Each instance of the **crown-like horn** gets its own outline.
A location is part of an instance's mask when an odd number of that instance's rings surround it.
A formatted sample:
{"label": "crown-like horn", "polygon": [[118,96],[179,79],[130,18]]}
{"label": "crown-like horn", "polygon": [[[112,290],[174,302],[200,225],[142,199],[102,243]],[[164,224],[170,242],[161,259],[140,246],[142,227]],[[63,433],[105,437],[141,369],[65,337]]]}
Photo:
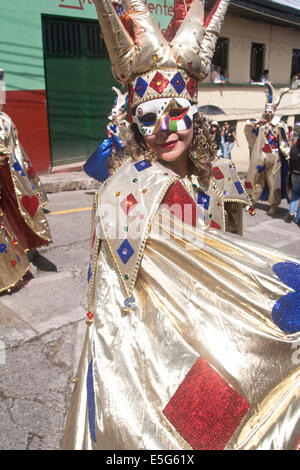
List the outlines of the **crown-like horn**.
{"label": "crown-like horn", "polygon": [[117,11],[117,7],[121,5],[111,1],[112,0],[94,0],[94,2],[97,12],[102,34],[106,44],[112,65],[112,69],[115,77],[118,81],[125,83],[130,80],[132,73],[132,66],[137,50],[134,40],[125,27]]}
{"label": "crown-like horn", "polygon": [[230,2],[230,0],[218,0],[214,6],[210,14],[205,23],[205,33],[203,38],[201,41],[200,54],[202,61],[202,73],[207,76],[210,71],[211,63],[215,50],[216,43],[219,36],[226,12]]}
{"label": "crown-like horn", "polygon": [[265,82],[267,98],[267,104],[273,105],[274,104],[275,94],[275,90],[271,82]]}
{"label": "crown-like horn", "polygon": [[186,70],[197,79],[202,80],[210,73],[211,61],[214,55],[215,47],[230,0],[218,0],[214,6],[204,25],[204,2],[200,0],[194,0],[190,9],[170,45],[172,49],[173,54],[177,57],[178,65]]}
{"label": "crown-like horn", "polygon": [[169,44],[165,39],[147,6],[143,0],[124,0],[124,6],[127,14],[130,17],[138,50],[134,66],[134,75],[144,74],[149,68],[176,68],[177,64],[175,59],[171,52]]}
{"label": "crown-like horn", "polygon": [[170,44],[166,41],[143,0],[123,0],[126,8],[124,15],[123,8],[119,0],[94,0],[102,31],[112,63],[112,68],[115,78],[122,83],[129,83],[135,77],[155,69],[168,70],[184,69],[198,80],[202,80],[208,75],[215,47],[228,5],[231,0],[218,0],[215,5],[205,24],[204,23],[204,0],[194,0],[186,17],[183,21],[173,40]]}
{"label": "crown-like horn", "polygon": [[283,96],[289,91],[289,88],[287,87],[285,88],[283,88],[279,90],[277,97],[275,101],[274,106],[277,108],[279,105]]}
{"label": "crown-like horn", "polygon": [[266,107],[271,106],[275,109],[274,110],[278,107],[283,96],[285,94],[289,91],[289,88],[281,88],[276,94],[276,91],[274,87],[271,82],[269,82],[269,81],[265,83],[266,88],[267,100]]}
{"label": "crown-like horn", "polygon": [[200,55],[199,56],[201,42],[204,34],[204,3],[200,0],[194,0],[187,14],[170,45],[172,52],[177,59],[178,67],[186,69],[190,73],[199,79],[205,78],[201,76],[202,69],[201,65],[202,59]]}
{"label": "crown-like horn", "polygon": [[162,35],[147,6],[142,0],[126,0],[126,20],[129,21],[132,28],[134,37],[132,37],[128,29],[124,20],[123,9],[122,5],[116,0],[94,0],[102,32],[110,57],[112,64],[112,68],[115,78],[122,83],[127,83],[131,81],[134,76],[144,73],[151,68],[159,67],[164,68],[176,67],[176,62],[170,51],[169,45]]}

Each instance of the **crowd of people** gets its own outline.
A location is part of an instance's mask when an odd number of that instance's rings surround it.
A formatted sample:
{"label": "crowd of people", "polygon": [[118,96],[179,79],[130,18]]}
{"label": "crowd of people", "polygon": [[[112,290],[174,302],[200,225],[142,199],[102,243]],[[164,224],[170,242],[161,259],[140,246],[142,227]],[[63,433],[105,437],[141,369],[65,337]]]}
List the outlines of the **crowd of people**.
{"label": "crowd of people", "polygon": [[231,159],[232,157],[231,153],[233,148],[235,144],[239,147],[239,145],[236,137],[236,133],[234,127],[233,128],[227,120],[221,125],[216,121],[210,121],[210,132],[214,137],[217,148],[217,156],[221,158],[226,158]]}
{"label": "crowd of people", "polygon": [[[289,149],[286,160],[286,173],[287,191],[285,194],[286,198],[289,202],[289,213],[285,220],[288,223],[294,222],[300,226],[300,137],[295,136],[292,126],[289,126],[288,139],[289,145]],[[234,129],[227,121],[220,123],[214,120],[210,122],[210,132],[214,139],[217,149],[217,154],[218,158],[232,158],[231,151],[235,143],[239,146]],[[281,196],[277,204],[273,205],[270,215],[275,214],[281,200]],[[280,178],[280,190],[283,192],[281,187],[282,183],[281,176]],[[264,120],[261,124],[265,124]]]}
{"label": "crowd of people", "polygon": [[[247,121],[244,130],[249,147],[250,153],[249,167],[246,178],[245,186],[254,203],[260,200],[269,202],[270,206],[268,215],[272,216],[276,214],[282,199],[286,199],[289,203],[289,213],[285,220],[289,223],[294,222],[300,226],[300,151],[299,136],[297,137],[292,126],[288,126],[275,114],[282,97],[288,92],[289,88],[282,89],[277,93],[271,82],[265,81],[267,100],[266,105],[261,119],[251,119]],[[210,124],[210,132],[214,139],[218,158],[226,158],[231,159],[231,152],[235,143],[239,147],[234,128],[228,121],[222,123],[212,120]]]}

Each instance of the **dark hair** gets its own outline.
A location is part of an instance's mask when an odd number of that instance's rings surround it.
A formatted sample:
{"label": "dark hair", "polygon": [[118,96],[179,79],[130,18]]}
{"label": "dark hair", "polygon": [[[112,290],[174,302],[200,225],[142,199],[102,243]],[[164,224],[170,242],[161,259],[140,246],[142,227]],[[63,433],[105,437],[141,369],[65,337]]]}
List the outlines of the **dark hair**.
{"label": "dark hair", "polygon": [[[204,115],[198,112],[194,115],[193,122],[193,139],[189,149],[190,160],[189,161],[189,172],[198,176],[199,184],[202,188],[207,189],[212,172],[212,163],[216,158],[216,154],[217,148],[213,137],[210,133],[209,125]],[[123,157],[119,157],[116,152],[113,152],[109,162],[110,173],[113,173],[116,169],[120,167],[125,158],[130,157],[136,162],[142,158],[152,161],[157,160],[157,156],[153,154],[146,144],[144,137],[140,132],[137,125],[133,122],[130,126],[125,146],[122,153]],[[193,159],[193,155],[197,155],[198,159]]]}

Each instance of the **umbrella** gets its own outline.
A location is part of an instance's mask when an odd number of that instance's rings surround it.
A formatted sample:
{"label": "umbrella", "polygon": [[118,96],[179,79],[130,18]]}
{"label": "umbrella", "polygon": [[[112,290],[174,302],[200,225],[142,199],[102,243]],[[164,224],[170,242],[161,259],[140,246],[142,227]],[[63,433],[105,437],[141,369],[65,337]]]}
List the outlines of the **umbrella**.
{"label": "umbrella", "polygon": [[211,115],[215,115],[224,114],[225,116],[225,112],[220,108],[216,106],[212,105],[206,105],[198,108],[198,111],[204,113],[202,114]]}

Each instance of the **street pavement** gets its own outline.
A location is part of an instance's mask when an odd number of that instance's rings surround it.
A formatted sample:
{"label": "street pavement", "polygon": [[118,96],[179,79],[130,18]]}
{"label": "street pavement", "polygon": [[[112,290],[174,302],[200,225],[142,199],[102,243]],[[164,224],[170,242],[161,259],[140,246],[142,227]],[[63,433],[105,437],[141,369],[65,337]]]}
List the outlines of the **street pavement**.
{"label": "street pavement", "polygon": [[[42,181],[48,193],[47,218],[52,232],[53,242],[50,246],[39,250],[41,258],[32,265],[32,279],[16,293],[0,295],[0,450],[56,450],[60,448],[66,414],[73,387],[72,380],[75,376],[86,329],[85,317],[87,309],[87,269],[89,262],[89,240],[90,208],[92,204],[96,182],[86,178],[81,171],[72,174],[43,176]],[[287,224],[284,220],[288,212],[287,202],[283,202],[276,217],[267,217],[268,204],[258,203],[254,218],[244,211],[244,237],[250,240],[260,242],[294,256],[300,257],[300,227],[294,224]]]}

